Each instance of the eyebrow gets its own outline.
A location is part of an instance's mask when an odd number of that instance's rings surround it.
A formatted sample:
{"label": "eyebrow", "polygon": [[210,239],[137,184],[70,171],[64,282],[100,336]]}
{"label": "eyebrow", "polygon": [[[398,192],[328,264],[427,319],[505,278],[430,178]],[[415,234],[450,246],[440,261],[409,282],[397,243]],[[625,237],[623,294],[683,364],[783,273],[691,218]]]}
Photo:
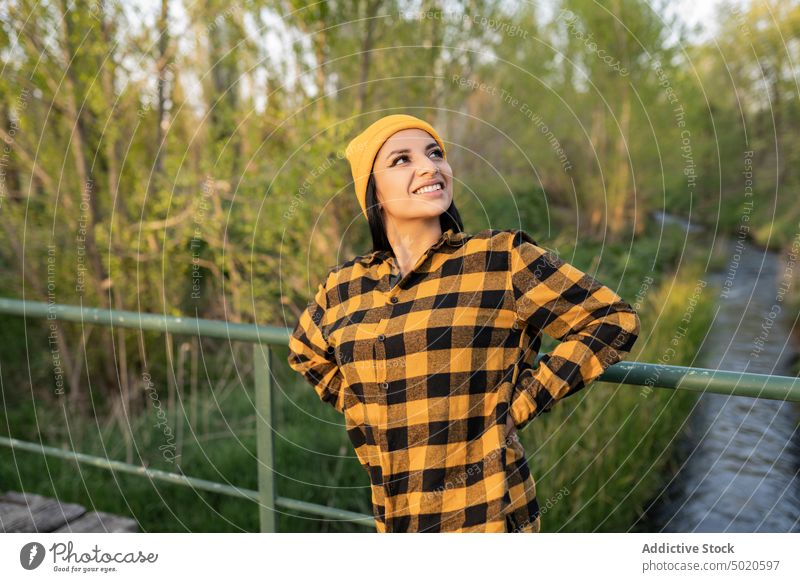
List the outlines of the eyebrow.
{"label": "eyebrow", "polygon": [[[400,153],[408,153],[412,150],[406,148],[405,149],[395,150],[391,152],[387,155],[387,159],[388,158],[395,154]],[[427,150],[433,147],[438,147],[438,143],[434,141],[427,145],[425,149]]]}

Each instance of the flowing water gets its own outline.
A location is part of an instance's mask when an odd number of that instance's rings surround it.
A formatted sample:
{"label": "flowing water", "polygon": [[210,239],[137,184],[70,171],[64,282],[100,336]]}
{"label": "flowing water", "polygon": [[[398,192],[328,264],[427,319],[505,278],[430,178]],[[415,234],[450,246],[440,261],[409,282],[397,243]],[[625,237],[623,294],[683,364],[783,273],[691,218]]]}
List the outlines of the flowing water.
{"label": "flowing water", "polygon": [[[664,488],[646,511],[646,516],[631,529],[637,531],[677,532],[800,532],[800,430],[800,407],[795,403],[708,393],[699,397],[676,447],[677,472],[666,479]],[[758,248],[743,240],[730,239],[727,255],[730,259],[725,271],[708,275],[708,286],[718,284],[723,291],[717,298],[717,312],[708,335],[694,365],[714,369],[792,376],[791,361],[797,348],[789,335],[798,314],[790,312],[777,297],[785,266],[777,253]]]}

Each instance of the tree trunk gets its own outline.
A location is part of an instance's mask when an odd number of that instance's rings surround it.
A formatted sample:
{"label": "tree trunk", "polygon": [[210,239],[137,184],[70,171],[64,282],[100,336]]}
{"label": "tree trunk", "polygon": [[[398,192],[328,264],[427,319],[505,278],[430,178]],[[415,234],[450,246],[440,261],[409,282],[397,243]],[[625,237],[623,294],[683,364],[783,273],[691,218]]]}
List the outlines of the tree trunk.
{"label": "tree trunk", "polygon": [[361,48],[361,61],[359,85],[355,107],[355,110],[360,113],[364,113],[367,106],[369,77],[371,65],[371,55],[374,42],[374,36],[377,23],[377,14],[382,0],[367,0],[367,5],[365,25],[366,29]]}

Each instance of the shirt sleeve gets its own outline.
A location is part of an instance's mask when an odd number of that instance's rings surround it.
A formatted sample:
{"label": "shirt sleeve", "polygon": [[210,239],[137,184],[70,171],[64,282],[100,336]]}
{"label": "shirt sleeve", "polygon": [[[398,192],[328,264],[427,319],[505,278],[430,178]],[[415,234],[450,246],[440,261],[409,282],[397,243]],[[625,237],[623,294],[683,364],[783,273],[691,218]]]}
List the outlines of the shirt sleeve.
{"label": "shirt sleeve", "polygon": [[628,355],[640,331],[640,321],[634,309],[612,290],[540,246],[523,231],[511,231],[510,264],[510,283],[517,317],[560,342],[552,351],[542,357],[537,367],[521,361],[510,404],[510,413],[517,429],[522,429],[538,414],[549,411],[555,402],[578,391],[602,374],[604,370]]}
{"label": "shirt sleeve", "polygon": [[327,304],[325,286],[320,284],[317,292],[301,315],[289,341],[289,349],[288,362],[291,368],[300,373],[313,387],[322,401],[331,404],[338,412],[343,412],[344,394],[342,387],[343,383],[343,375],[335,358],[333,347],[329,344],[320,327]]}

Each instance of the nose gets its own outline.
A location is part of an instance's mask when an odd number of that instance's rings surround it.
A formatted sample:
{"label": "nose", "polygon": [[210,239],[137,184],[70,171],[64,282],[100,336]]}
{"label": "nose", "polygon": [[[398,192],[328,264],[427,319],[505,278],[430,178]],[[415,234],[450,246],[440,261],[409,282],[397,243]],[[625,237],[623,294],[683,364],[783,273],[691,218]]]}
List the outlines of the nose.
{"label": "nose", "polygon": [[424,160],[417,165],[417,169],[418,173],[422,174],[427,173],[437,173],[440,171],[438,165],[426,155],[427,156],[423,156]]}

